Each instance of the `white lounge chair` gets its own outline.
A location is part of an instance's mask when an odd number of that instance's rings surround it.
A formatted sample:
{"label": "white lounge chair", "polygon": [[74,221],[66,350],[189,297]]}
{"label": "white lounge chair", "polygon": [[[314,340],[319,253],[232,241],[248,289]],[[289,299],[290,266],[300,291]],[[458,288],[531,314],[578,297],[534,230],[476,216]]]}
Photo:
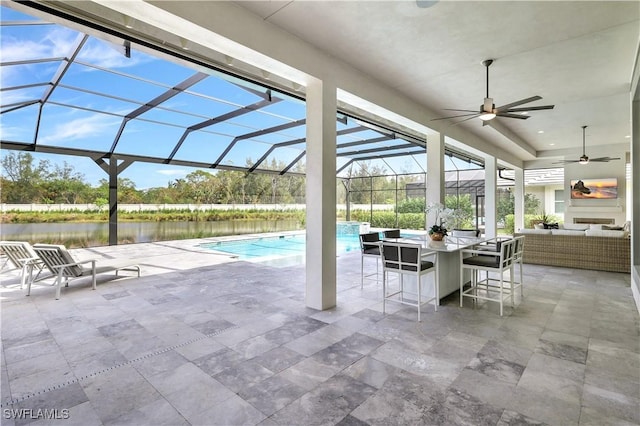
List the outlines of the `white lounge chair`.
{"label": "white lounge chair", "polygon": [[[45,273],[41,278],[41,274],[46,268],[44,263],[37,255],[30,243],[23,241],[0,241],[0,248],[7,258],[7,262],[12,263],[16,268],[21,270],[21,290],[27,281],[32,282],[41,280],[51,277]],[[33,275],[34,269],[36,272],[35,278]]]}
{"label": "white lounge chair", "polygon": [[[96,275],[102,273],[115,271],[118,276],[118,271],[123,270],[137,271],[139,278],[140,274],[140,268],[136,260],[130,260],[123,262],[111,263],[106,261],[101,265],[97,267],[95,259],[77,262],[63,245],[40,244],[36,244],[32,247],[36,253],[50,271],[57,277],[55,282],[56,288],[56,299],[60,299],[61,288],[63,280],[67,288],[69,280],[82,277],[92,276],[92,288],[96,290]],[[27,295],[31,294],[30,293],[31,282],[29,281]],[[90,266],[82,266],[85,264],[90,264]]]}

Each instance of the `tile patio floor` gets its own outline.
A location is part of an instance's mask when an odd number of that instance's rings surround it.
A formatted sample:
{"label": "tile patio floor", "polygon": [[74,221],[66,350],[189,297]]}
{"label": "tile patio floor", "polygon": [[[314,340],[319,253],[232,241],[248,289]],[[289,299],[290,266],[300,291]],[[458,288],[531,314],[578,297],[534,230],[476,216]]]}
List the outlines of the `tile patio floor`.
{"label": "tile patio floor", "polygon": [[[525,299],[500,318],[495,304],[459,307],[456,294],[444,300],[437,313],[430,306],[423,308],[423,323],[416,323],[415,308],[390,304],[387,315],[381,314],[381,286],[370,281],[360,290],[359,253],[346,254],[338,258],[338,308],[322,312],[304,307],[304,266],[278,268],[238,261],[196,249],[194,240],[75,250],[78,258],[145,256],[141,278],[114,278],[107,274],[99,276],[98,291],[92,291],[88,280],[76,280],[54,301],[54,289],[42,283],[34,286],[31,297],[25,297],[15,273],[3,274],[0,288],[2,331],[1,385],[2,425],[43,424],[84,425],[302,425],[321,424],[360,425],[499,425],[532,424],[571,425],[640,424],[640,322],[629,288],[630,275],[525,265]],[[66,419],[44,421],[42,409]]]}

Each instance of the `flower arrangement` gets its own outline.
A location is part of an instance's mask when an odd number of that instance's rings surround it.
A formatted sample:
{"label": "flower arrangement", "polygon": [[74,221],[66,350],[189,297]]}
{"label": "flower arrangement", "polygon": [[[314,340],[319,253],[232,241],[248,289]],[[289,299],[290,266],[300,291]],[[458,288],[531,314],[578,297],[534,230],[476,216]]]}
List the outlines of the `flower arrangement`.
{"label": "flower arrangement", "polygon": [[430,203],[425,210],[427,214],[434,211],[436,215],[435,218],[435,224],[428,229],[428,233],[431,237],[434,234],[442,234],[442,236],[448,236],[448,231],[446,225],[448,221],[452,219],[456,215],[453,209],[446,208],[442,203]]}

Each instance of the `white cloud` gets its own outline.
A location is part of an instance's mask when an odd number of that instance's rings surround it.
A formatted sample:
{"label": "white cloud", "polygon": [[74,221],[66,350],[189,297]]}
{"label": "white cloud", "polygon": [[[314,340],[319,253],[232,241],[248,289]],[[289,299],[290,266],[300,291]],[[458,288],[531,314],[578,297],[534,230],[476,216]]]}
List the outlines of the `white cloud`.
{"label": "white cloud", "polygon": [[98,136],[107,130],[111,130],[118,125],[117,121],[112,117],[96,114],[91,116],[74,119],[54,126],[52,133],[40,138],[39,141],[45,143],[63,141],[75,140]]}
{"label": "white cloud", "polygon": [[173,169],[164,169],[160,170],[157,170],[157,173],[164,175],[171,176],[177,176],[186,175],[188,171],[183,170]]}
{"label": "white cloud", "polygon": [[[3,34],[2,45],[0,52],[0,61],[5,62],[21,61],[35,59],[68,57],[71,53],[76,41],[80,33],[61,27],[56,27],[46,33],[38,39],[12,36]],[[150,56],[142,54],[133,54],[131,58],[127,58],[119,52],[112,48],[109,43],[92,37],[91,36],[80,52],[79,59],[106,68],[124,68],[134,66],[154,59]],[[3,67],[1,78],[3,86],[20,85],[24,79],[24,67],[31,69],[43,69],[41,63],[38,68],[34,65],[25,65],[20,68],[18,73],[18,67]],[[52,73],[46,77],[51,78]],[[57,68],[57,63],[52,63]]]}

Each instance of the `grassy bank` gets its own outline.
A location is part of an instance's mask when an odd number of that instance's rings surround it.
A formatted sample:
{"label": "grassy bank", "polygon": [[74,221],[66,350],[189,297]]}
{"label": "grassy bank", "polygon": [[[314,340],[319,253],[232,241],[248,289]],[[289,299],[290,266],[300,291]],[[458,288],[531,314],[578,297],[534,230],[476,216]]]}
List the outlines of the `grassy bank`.
{"label": "grassy bank", "polygon": [[[304,224],[305,218],[305,212],[300,210],[220,210],[200,211],[178,210],[164,210],[160,211],[126,212],[118,211],[118,221],[125,222],[159,222],[163,221],[172,222],[191,222],[237,220],[249,219],[276,220],[297,220]],[[71,211],[29,212],[10,211],[2,214],[0,218],[0,223],[49,223],[72,222],[108,222],[108,211]]]}
{"label": "grassy bank", "polygon": [[[303,227],[306,222],[306,212],[302,210],[267,210],[250,209],[246,210],[214,210],[200,211],[178,210],[142,211],[127,212],[123,211],[118,211],[118,222],[194,222],[244,220],[297,220]],[[0,223],[21,223],[102,222],[108,222],[108,211],[65,211],[31,212],[10,211],[2,214],[0,218]],[[397,227],[405,229],[424,229],[424,213],[401,213],[397,215],[397,225],[396,221],[396,213],[392,211],[374,211],[372,215],[369,211],[355,210],[351,212],[351,221],[370,222],[372,227],[390,228]],[[336,212],[337,220],[346,220],[346,211],[340,210]]]}

